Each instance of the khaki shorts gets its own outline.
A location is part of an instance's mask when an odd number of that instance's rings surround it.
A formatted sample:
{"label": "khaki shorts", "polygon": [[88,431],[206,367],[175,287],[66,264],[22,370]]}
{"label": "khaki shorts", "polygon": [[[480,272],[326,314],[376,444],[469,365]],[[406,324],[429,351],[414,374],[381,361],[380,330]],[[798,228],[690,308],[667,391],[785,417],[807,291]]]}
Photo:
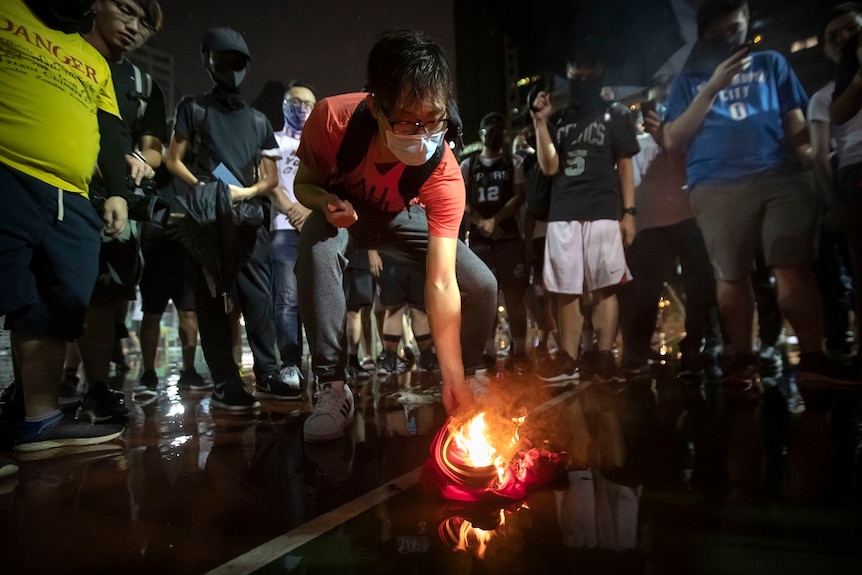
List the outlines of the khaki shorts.
{"label": "khaki shorts", "polygon": [[791,173],[772,173],[753,177],[741,182],[726,184],[699,184],[692,188],[690,196],[691,206],[704,237],[716,279],[727,281],[739,280],[750,275],[755,269],[756,255],[760,253],[769,267],[788,267],[812,262],[817,259],[817,241],[823,204],[821,196],[815,187],[812,173],[799,171]]}
{"label": "khaki shorts", "polygon": [[548,223],[545,247],[545,261],[543,271],[543,281],[546,290],[550,292],[581,295],[585,288],[590,291],[624,283],[633,279],[626,263],[624,250],[618,220],[597,220],[595,221],[557,221]]}

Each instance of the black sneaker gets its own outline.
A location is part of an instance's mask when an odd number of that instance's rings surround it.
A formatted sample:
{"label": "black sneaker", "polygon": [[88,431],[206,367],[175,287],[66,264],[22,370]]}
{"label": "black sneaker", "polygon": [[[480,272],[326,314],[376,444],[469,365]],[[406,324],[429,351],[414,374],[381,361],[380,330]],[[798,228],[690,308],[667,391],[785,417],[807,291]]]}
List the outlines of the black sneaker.
{"label": "black sneaker", "polygon": [[600,353],[596,350],[588,350],[582,352],[578,362],[581,376],[582,378],[589,379],[596,375],[596,371],[599,363]]}
{"label": "black sneaker", "polygon": [[756,394],[762,391],[762,385],[756,357],[750,354],[738,354],[730,365],[724,372],[723,383],[725,390],[729,391],[752,392]]}
{"label": "black sneaker", "polygon": [[261,380],[256,383],[256,388],[255,392],[257,396],[274,399],[294,401],[302,399],[302,389],[298,366],[288,366],[281,371],[269,374]]}
{"label": "black sneaker", "polygon": [[[366,379],[371,377],[371,372],[364,368],[355,354],[348,357],[348,364],[346,369],[348,378],[353,380],[360,379]],[[375,365],[373,369],[377,369]]]}
{"label": "black sneaker", "polygon": [[260,402],[247,392],[242,382],[238,381],[236,382],[228,382],[218,383],[214,385],[211,396],[211,406],[217,408],[233,411],[253,411],[260,408]]}
{"label": "black sneaker", "polygon": [[147,391],[157,391],[159,384],[159,379],[157,374],[154,369],[145,369],[141,374],[138,384],[134,387],[133,391],[137,393]]}
{"label": "black sneaker", "polygon": [[58,396],[58,404],[60,409],[64,411],[73,409],[79,406],[82,401],[82,396],[78,391],[79,378],[74,375],[70,376],[67,374],[59,389]]}
{"label": "black sneaker", "polygon": [[198,373],[194,367],[181,370],[180,376],[177,384],[180,389],[186,389],[192,391],[205,391],[213,388],[213,384]]}
{"label": "black sneaker", "polygon": [[577,381],[580,377],[579,368],[577,362],[566,352],[561,350],[554,356],[548,356],[538,362],[536,366],[536,372],[539,378],[544,381],[550,383],[559,383]]}
{"label": "black sneaker", "polygon": [[625,380],[620,374],[613,352],[609,350],[604,350],[598,352],[595,370],[596,379],[601,383],[621,382]]}
{"label": "black sneaker", "polygon": [[429,348],[421,351],[418,363],[418,368],[420,371],[433,372],[439,372],[440,368],[437,356],[433,349]]}
{"label": "black sneaker", "polygon": [[796,369],[798,385],[805,388],[862,389],[862,378],[859,371],[852,366],[846,366],[829,357],[825,353],[819,352],[800,354],[799,362]]}
{"label": "black sneaker", "polygon": [[392,350],[385,350],[382,358],[379,359],[377,363],[377,374],[382,375],[393,375],[403,373],[406,371],[406,367],[405,363],[398,355],[396,351]]}
{"label": "black sneaker", "polygon": [[107,422],[113,420],[121,420],[127,418],[129,414],[122,395],[111,391],[105,383],[89,384],[89,388],[76,412],[76,419],[88,421],[93,424]]}
{"label": "black sneaker", "polygon": [[110,441],[117,438],[122,434],[124,426],[115,424],[93,424],[74,419],[68,414],[44,423],[40,428],[28,429],[25,424],[13,450],[20,452],[30,452],[69,446],[80,446],[93,445]]}

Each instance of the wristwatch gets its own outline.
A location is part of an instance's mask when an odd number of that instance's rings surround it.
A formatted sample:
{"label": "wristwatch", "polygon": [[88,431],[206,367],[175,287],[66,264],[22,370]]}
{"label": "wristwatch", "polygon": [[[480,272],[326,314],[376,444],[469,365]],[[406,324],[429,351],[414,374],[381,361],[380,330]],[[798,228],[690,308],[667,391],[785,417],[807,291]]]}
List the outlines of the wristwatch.
{"label": "wristwatch", "polygon": [[625,208],[622,210],[624,214],[628,214],[632,216],[636,216],[637,214],[637,209],[634,207],[628,207],[630,208]]}

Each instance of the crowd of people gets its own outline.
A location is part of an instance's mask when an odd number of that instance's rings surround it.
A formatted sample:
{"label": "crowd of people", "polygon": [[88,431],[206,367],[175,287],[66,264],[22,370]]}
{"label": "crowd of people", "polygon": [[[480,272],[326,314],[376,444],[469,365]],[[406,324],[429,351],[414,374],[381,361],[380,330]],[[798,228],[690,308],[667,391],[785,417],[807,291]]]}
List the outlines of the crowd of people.
{"label": "crowd of people", "polygon": [[[302,429],[306,442],[339,439],[354,413],[353,381],[408,370],[401,346],[408,311],[422,370],[439,373],[445,411],[458,414],[488,392],[489,372],[531,374],[546,382],[618,381],[650,371],[657,306],[665,282],[679,283],[685,310],[685,338],[679,343],[681,376],[719,375],[727,387],[757,391],[785,320],[799,340],[799,384],[846,387],[862,385],[862,365],[846,337],[852,309],[858,326],[861,294],[854,289],[852,307],[831,294],[862,273],[857,230],[862,90],[858,34],[862,9],[852,2],[834,7],[823,27],[827,57],[839,65],[835,81],[809,98],[784,56],[747,45],[749,13],[745,0],[706,0],[697,12],[698,41],[678,77],[657,76],[638,114],[606,95],[602,54],[591,38],[579,38],[568,57],[568,100],[561,106],[546,90],[530,92],[528,127],[511,139],[512,118],[492,110],[479,123],[480,152],[456,157],[464,132],[455,101],[454,81],[444,50],[423,32],[401,29],[381,34],[368,55],[364,91],[318,98],[311,83],[295,79],[286,84],[281,131],[242,97],[241,88],[252,55],[242,34],[230,28],[209,28],[200,42],[202,61],[213,88],[179,101],[169,132],[163,94],[156,81],[126,58],[162,27],[159,0],[10,0],[0,9],[2,44],[15,57],[2,59],[0,232],[0,310],[12,340],[15,380],[3,390],[2,409],[20,420],[15,450],[32,451],[109,441],[121,435],[129,408],[108,382],[130,302],[140,293],[142,371],[136,378],[133,399],[145,405],[157,400],[164,385],[156,371],[160,323],[170,300],[178,311],[182,359],[179,388],[211,393],[210,408],[255,413],[262,400],[299,400],[308,392],[315,404]],[[508,358],[498,367],[493,344],[499,297],[505,304],[511,342]],[[235,357],[241,316],[253,357],[253,385],[248,384]],[[369,340],[371,310],[376,313],[383,351],[374,361]],[[199,339],[209,374],[194,369]],[[538,344],[527,334],[530,317],[538,327]],[[304,367],[304,337],[310,354]]]}

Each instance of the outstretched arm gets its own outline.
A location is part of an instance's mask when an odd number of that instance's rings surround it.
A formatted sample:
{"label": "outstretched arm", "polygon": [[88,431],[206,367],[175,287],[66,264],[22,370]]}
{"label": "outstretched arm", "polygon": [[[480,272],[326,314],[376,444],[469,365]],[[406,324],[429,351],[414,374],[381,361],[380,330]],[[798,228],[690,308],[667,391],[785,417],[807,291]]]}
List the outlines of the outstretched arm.
{"label": "outstretched arm", "polygon": [[443,403],[447,413],[452,414],[460,405],[469,404],[472,400],[472,395],[465,381],[460,337],[461,327],[461,298],[455,272],[455,267],[458,238],[446,238],[430,235],[428,242],[425,291],[426,308],[441,370],[443,385]]}

